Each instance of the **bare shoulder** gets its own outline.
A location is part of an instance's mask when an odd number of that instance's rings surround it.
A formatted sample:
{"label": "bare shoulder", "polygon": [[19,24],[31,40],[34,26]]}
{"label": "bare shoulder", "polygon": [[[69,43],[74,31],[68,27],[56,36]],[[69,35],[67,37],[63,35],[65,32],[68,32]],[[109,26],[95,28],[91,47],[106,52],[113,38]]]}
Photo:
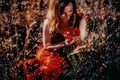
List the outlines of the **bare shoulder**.
{"label": "bare shoulder", "polygon": [[49,26],[48,19],[45,19],[43,25],[43,29],[48,29],[48,24]]}
{"label": "bare shoulder", "polygon": [[79,23],[80,26],[79,27],[83,29],[86,29],[87,23],[86,18],[83,16]]}
{"label": "bare shoulder", "polygon": [[80,21],[81,25],[82,23],[86,24],[86,22],[87,22],[85,17],[83,16],[81,20]]}

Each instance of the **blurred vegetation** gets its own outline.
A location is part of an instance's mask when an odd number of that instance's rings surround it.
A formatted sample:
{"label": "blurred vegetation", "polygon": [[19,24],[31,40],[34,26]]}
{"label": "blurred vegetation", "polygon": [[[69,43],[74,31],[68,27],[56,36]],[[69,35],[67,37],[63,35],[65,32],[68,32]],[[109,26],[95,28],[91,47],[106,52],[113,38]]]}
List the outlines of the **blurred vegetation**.
{"label": "blurred vegetation", "polygon": [[[86,41],[85,39],[86,44],[91,44],[86,47],[87,48],[81,49],[81,50],[78,54],[72,55],[67,59],[72,59],[71,63],[74,67],[73,66],[74,72],[73,70],[74,74],[70,71],[69,72],[68,70],[69,74],[64,72],[65,76],[70,76],[70,80],[74,80],[79,78],[81,80],[117,80],[118,77],[120,80],[120,77],[112,74],[117,72],[116,71],[120,73],[120,61],[119,63],[120,57],[120,1],[118,0],[76,0],[78,14],[83,14],[87,20],[87,32]],[[29,59],[35,57],[36,51],[37,48],[42,41],[42,28],[43,22],[46,17],[46,13],[48,8],[48,4],[49,0],[0,0],[0,79],[7,80],[11,79],[12,80],[25,80],[23,73],[19,73],[23,70],[22,69],[18,69],[17,65],[20,60],[24,60]],[[73,58],[69,58],[74,56],[78,56],[77,60]],[[77,61],[78,63],[75,62]]]}

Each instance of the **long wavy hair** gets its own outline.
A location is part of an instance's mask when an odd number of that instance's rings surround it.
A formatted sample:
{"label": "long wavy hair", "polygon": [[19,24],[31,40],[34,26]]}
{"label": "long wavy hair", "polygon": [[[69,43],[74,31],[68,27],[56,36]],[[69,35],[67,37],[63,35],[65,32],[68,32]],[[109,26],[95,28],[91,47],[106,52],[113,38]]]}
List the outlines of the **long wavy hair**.
{"label": "long wavy hair", "polygon": [[[59,30],[59,26],[61,18],[60,17],[63,13],[65,7],[71,2],[73,5],[73,14],[76,14],[76,5],[75,0],[50,0],[49,2],[49,6],[48,10],[47,15],[48,22],[50,26],[50,32],[52,32],[56,30],[60,31]],[[73,16],[74,15],[72,15],[69,21],[69,22],[72,26]]]}

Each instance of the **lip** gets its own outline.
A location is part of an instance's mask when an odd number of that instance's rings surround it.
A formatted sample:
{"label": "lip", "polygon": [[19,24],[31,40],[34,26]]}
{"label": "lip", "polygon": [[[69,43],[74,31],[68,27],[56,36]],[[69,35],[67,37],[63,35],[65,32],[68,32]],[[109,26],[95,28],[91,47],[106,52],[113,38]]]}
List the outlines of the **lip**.
{"label": "lip", "polygon": [[66,22],[70,19],[64,19],[63,22]]}

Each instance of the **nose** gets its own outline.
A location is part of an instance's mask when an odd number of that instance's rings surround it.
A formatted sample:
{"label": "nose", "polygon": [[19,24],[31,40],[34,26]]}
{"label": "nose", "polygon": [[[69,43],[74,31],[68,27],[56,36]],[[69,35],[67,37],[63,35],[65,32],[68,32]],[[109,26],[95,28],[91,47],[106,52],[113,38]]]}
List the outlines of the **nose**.
{"label": "nose", "polygon": [[67,19],[70,19],[70,15],[68,13],[66,16]]}
{"label": "nose", "polygon": [[69,13],[65,13],[66,20],[67,19],[71,18],[70,17],[70,14]]}
{"label": "nose", "polygon": [[64,21],[68,21],[70,18],[70,17],[69,13],[64,13],[61,17]]}

